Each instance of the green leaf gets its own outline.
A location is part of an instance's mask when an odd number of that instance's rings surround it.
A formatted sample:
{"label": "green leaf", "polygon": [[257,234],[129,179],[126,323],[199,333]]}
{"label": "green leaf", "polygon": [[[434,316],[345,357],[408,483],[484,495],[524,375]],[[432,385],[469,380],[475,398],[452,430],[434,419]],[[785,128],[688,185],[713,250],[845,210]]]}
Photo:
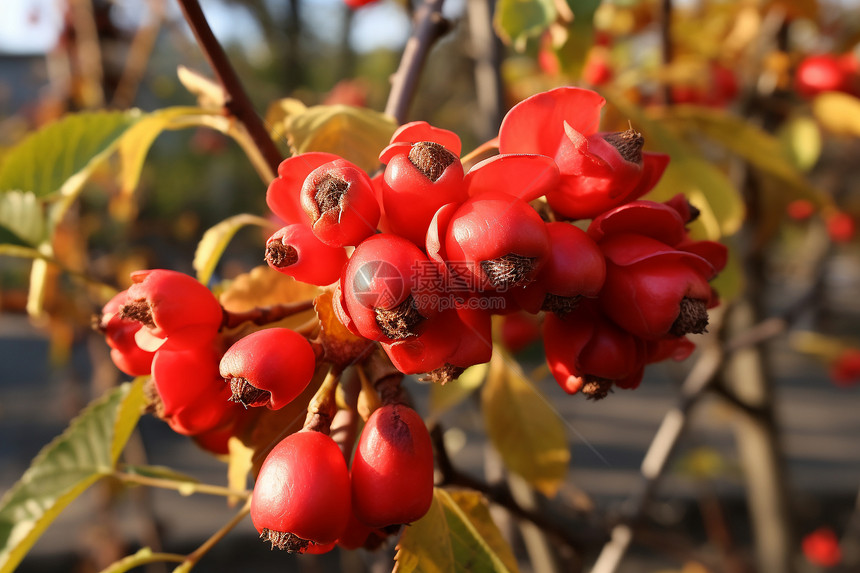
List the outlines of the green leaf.
{"label": "green leaf", "polygon": [[31,191],[39,198],[49,197],[61,191],[65,193],[82,183],[81,177],[74,177],[91,169],[112,150],[120,137],[144,115],[137,110],[125,112],[113,111],[84,112],[68,115],[30,135],[4,155],[0,168],[0,191],[11,190]]}
{"label": "green leaf", "polygon": [[429,573],[514,572],[518,570],[513,553],[492,521],[486,502],[480,494],[468,491],[450,492],[437,488],[434,492],[434,498],[430,509],[424,517],[407,527],[397,546],[395,573]]}
{"label": "green leaf", "polygon": [[137,567],[151,563],[168,561],[173,562],[180,562],[184,560],[184,556],[172,554],[155,553],[148,547],[144,547],[134,554],[117,561],[101,571],[101,573],[125,573]]}
{"label": "green leaf", "polygon": [[489,372],[482,391],[482,409],[488,436],[509,469],[523,477],[535,488],[551,498],[565,478],[570,460],[570,454],[564,424],[556,410],[535,386],[524,376],[516,362],[496,349],[491,360]]}
{"label": "green leaf", "polygon": [[322,105],[311,107],[297,113],[297,107],[286,108],[294,113],[283,118],[284,126],[289,143],[296,153],[315,151],[334,153],[352,162],[367,172],[373,172],[380,166],[378,155],[388,144],[397,126],[396,122],[390,116],[368,109],[342,105]]}
{"label": "green leaf", "polygon": [[505,43],[513,45],[517,51],[523,51],[529,38],[540,36],[556,19],[558,14],[556,6],[553,0],[500,0],[497,5],[494,20],[494,25],[499,36]]}
{"label": "green leaf", "polygon": [[0,230],[6,230],[25,245],[34,246],[38,245],[44,237],[44,212],[43,207],[33,192],[24,192],[16,190],[0,192]]}
{"label": "green leaf", "polygon": [[43,532],[67,505],[97,480],[112,473],[119,455],[141,415],[145,401],[142,377],[132,382],[123,384],[90,404],[69,426],[64,433],[43,448],[20,479],[0,500],[0,573],[11,573]]}
{"label": "green leaf", "polygon": [[271,222],[263,218],[248,214],[239,214],[220,222],[206,231],[198,244],[193,261],[193,267],[197,273],[198,280],[204,284],[208,283],[223,253],[230,241],[240,228],[247,225],[257,225],[265,228],[273,226]]}
{"label": "green leaf", "polygon": [[444,413],[458,405],[466,399],[483,384],[489,368],[489,364],[478,364],[469,368],[455,380],[442,384],[432,384],[430,392],[430,411],[427,423],[429,427],[433,426],[435,421]]}

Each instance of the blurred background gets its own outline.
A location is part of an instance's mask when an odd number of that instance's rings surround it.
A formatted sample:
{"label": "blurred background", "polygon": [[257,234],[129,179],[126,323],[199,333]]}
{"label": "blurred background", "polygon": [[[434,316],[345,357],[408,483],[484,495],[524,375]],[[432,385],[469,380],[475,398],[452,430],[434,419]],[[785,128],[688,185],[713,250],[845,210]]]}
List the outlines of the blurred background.
{"label": "blurred background", "polygon": [[[573,460],[560,500],[570,508],[571,527],[591,542],[575,562],[588,571],[619,519],[634,514],[636,536],[618,572],[680,571],[859,571],[860,561],[860,245],[854,231],[860,210],[860,11],[855,0],[741,1],[647,0],[527,2],[521,11],[513,1],[448,0],[442,10],[451,27],[431,51],[407,117],[458,132],[466,152],[495,136],[505,111],[526,96],[561,84],[590,87],[608,95],[606,124],[627,126],[630,108],[661,137],[646,140],[646,150],[679,150],[672,162],[688,162],[680,187],[656,191],[661,200],[683,190],[705,194],[715,223],[703,232],[730,245],[733,261],[718,287],[727,305],[714,318],[731,326],[701,345],[736,344],[724,362],[717,389],[690,403],[681,391],[696,360],[649,367],[641,388],[596,403],[565,395],[548,374],[537,374],[537,383],[566,422]],[[238,144],[217,130],[199,127],[165,132],[151,145],[134,194],[123,193],[109,163],[95,172],[53,236],[55,258],[74,273],[52,271],[41,318],[27,316],[31,260],[0,255],[0,489],[8,491],[43,446],[58,435],[85,404],[121,380],[90,320],[103,304],[77,275],[119,288],[128,286],[130,270],[165,267],[188,272],[203,231],[236,213],[266,214],[265,186]],[[177,78],[180,65],[212,78],[211,70],[173,0],[4,0],[0,6],[0,167],[7,149],[67,114],[91,110],[139,108],[144,111],[199,102]],[[383,111],[411,26],[413,8],[396,0],[378,0],[355,10],[339,0],[202,0],[202,8],[260,114],[273,124],[272,105],[282,98],[295,98],[307,106],[345,104]],[[234,513],[220,499],[139,488],[122,491],[100,482],[72,504],[37,542],[19,572],[95,572],[142,546],[189,553]],[[203,559],[200,571],[390,571],[392,550],[295,557],[270,551],[244,523]],[[147,415],[126,453],[141,463],[168,466],[209,483],[226,484],[225,464]],[[485,438],[476,404],[466,401],[441,416],[453,462],[476,475],[496,476],[500,463]],[[643,477],[640,466],[669,410],[679,407],[690,420],[659,480]],[[215,279],[228,281],[261,265],[264,236],[245,229],[230,243]],[[522,571],[564,571],[564,558],[543,560],[529,533],[504,517],[499,524],[514,542]],[[527,326],[512,326],[504,342],[528,370],[540,369],[544,353]],[[408,383],[418,405],[426,407],[429,387]],[[277,144],[285,157],[290,147],[284,138]]]}

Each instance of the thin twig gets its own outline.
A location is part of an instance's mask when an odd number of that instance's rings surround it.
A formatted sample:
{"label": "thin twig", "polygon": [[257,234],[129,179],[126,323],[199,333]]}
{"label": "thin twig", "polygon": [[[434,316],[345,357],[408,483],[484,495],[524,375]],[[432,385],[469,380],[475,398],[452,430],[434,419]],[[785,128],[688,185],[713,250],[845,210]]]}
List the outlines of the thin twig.
{"label": "thin twig", "polygon": [[228,497],[234,496],[242,499],[246,499],[250,496],[250,492],[237,490],[215,485],[153,477],[138,474],[122,472],[113,472],[112,476],[123,482],[135,484],[174,490],[183,493],[198,493]]}
{"label": "thin twig", "polygon": [[413,32],[406,45],[398,68],[392,77],[392,88],[385,109],[385,113],[395,118],[398,123],[404,123],[409,105],[414,95],[425,60],[433,43],[447,31],[448,26],[441,14],[442,7],[444,0],[424,0],[415,13]]}
{"label": "thin twig", "polygon": [[249,322],[258,325],[264,325],[279,321],[297,314],[308,311],[313,309],[313,300],[307,300],[303,301],[275,305],[264,307],[257,307],[247,311],[241,312],[234,312],[223,309],[223,315],[222,328],[234,328],[244,323]]}
{"label": "thin twig", "polygon": [[213,33],[197,0],[178,0],[184,15],[206,57],[227,94],[224,108],[244,125],[255,145],[266,160],[273,172],[277,173],[278,166],[283,158],[260,117],[256,113],[247,94],[222,47]]}
{"label": "thin twig", "polygon": [[186,557],[185,561],[175,570],[183,572],[190,571],[205,554],[224,537],[250,513],[251,498],[249,497],[244,505],[235,516],[207,540],[197,549]]}

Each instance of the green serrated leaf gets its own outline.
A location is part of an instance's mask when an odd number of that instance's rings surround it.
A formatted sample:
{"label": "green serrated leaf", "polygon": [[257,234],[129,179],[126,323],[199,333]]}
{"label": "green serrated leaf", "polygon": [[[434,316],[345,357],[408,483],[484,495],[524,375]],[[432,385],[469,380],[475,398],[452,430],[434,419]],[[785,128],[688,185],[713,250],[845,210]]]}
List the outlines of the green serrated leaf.
{"label": "green serrated leaf", "polygon": [[489,368],[489,364],[478,364],[469,368],[455,380],[442,384],[432,384],[430,392],[430,410],[427,425],[432,427],[434,423],[440,416],[465,400],[482,385]]}
{"label": "green serrated leaf", "polygon": [[556,20],[558,14],[557,9],[553,0],[500,0],[497,4],[494,19],[494,25],[499,36],[505,43],[513,45],[517,51],[524,51],[528,39],[539,36]]}
{"label": "green serrated leaf", "polygon": [[570,456],[564,424],[557,412],[543,395],[523,374],[515,362],[500,351],[495,349],[488,374],[482,390],[482,410],[487,433],[491,441],[500,454],[507,468],[521,476],[537,489],[549,497],[556,493],[567,472]]}
{"label": "green serrated leaf", "polygon": [[31,246],[37,246],[44,237],[44,212],[43,207],[34,193],[14,190],[4,192],[0,192],[0,227],[8,231],[25,244]]}
{"label": "green serrated leaf", "polygon": [[434,498],[430,509],[424,517],[407,527],[397,546],[395,573],[468,573],[476,571],[501,573],[518,571],[513,554],[490,517],[486,503],[480,494],[466,491],[453,494],[438,488],[434,492]]}
{"label": "green serrated leaf", "polygon": [[100,478],[112,474],[118,457],[136,424],[144,408],[143,377],[132,382],[123,384],[90,404],[81,414],[72,421],[66,431],[41,450],[22,477],[0,500],[0,573],[11,573],[43,532],[68,504]]}
{"label": "green serrated leaf", "polygon": [[75,176],[91,169],[112,150],[121,136],[144,116],[139,110],[129,111],[104,111],[70,114],[30,135],[4,155],[0,168],[0,190],[19,190],[32,192],[39,198],[49,197],[61,191],[69,195],[73,190],[63,188],[82,184]]}
{"label": "green serrated leaf", "polygon": [[373,172],[380,165],[378,155],[387,146],[397,126],[396,122],[389,116],[373,110],[343,105],[321,105],[308,108],[302,112],[289,115],[283,120],[288,141],[297,154],[313,151],[334,153],[352,162],[367,172]]}
{"label": "green serrated leaf", "polygon": [[117,561],[101,571],[100,573],[125,573],[137,567],[151,563],[168,561],[173,562],[181,562],[184,557],[180,555],[157,553],[153,553],[149,547],[144,547],[135,553]]}
{"label": "green serrated leaf", "polygon": [[263,218],[248,214],[239,214],[220,222],[206,231],[198,244],[193,261],[193,267],[197,273],[198,280],[204,284],[208,284],[221,256],[229,243],[238,230],[247,225],[257,225],[265,228],[272,226],[271,222]]}

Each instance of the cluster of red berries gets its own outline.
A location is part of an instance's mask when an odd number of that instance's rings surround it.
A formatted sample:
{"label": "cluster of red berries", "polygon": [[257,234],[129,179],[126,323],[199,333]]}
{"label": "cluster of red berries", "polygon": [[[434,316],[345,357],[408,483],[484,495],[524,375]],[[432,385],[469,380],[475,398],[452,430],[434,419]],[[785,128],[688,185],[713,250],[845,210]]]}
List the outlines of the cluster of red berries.
{"label": "cluster of red berries", "polygon": [[[685,227],[697,214],[681,196],[665,204],[638,200],[656,184],[668,162],[666,155],[643,152],[643,137],[632,129],[616,133],[597,132],[603,98],[593,91],[563,87],[528,98],[507,113],[497,142],[501,153],[464,171],[460,158],[460,140],[454,133],[417,121],[398,128],[380,158],[386,168],[372,178],[343,158],[325,153],[307,153],[285,160],[267,194],[268,206],[287,224],[267,241],[266,258],[270,266],[297,279],[320,285],[336,284],[334,307],[339,320],[353,333],[380,344],[399,371],[443,382],[456,378],[466,367],[489,360],[492,351],[490,315],[543,311],[547,360],[557,380],[570,394],[581,389],[593,397],[603,397],[613,384],[627,388],[637,386],[647,363],[688,354],[693,346],[684,335],[706,330],[707,309],[718,302],[709,282],[725,264],[726,250],[719,243],[691,240]],[[572,220],[593,219],[587,227],[574,224]]]}
{"label": "cluster of red berries", "polygon": [[795,89],[799,95],[805,98],[812,98],[824,92],[834,91],[846,93],[860,97],[860,60],[852,51],[840,55],[826,54],[817,54],[808,56],[799,62],[795,71],[794,80]]}
{"label": "cluster of red berries", "polygon": [[[325,343],[271,324],[238,338],[225,333],[229,318],[209,289],[189,276],[164,269],[134,273],[134,284],[105,305],[99,321],[118,367],[131,375],[150,375],[154,411],[178,432],[200,438],[212,433],[229,437],[247,407],[279,409],[299,397],[327,361],[337,371],[366,359],[377,342],[399,374],[421,374],[444,384],[470,366],[488,361],[492,353],[491,316],[527,313],[542,317],[547,363],[563,390],[602,399],[613,387],[637,387],[647,363],[686,356],[694,347],[685,335],[703,332],[716,295],[708,283],[725,264],[726,251],[719,243],[692,240],[685,227],[697,214],[681,195],[664,204],[639,199],[659,181],[669,157],[643,151],[643,137],[632,129],[614,133],[598,132],[603,97],[586,89],[560,88],[528,98],[508,112],[498,135],[499,154],[464,170],[458,135],[418,121],[399,128],[379,157],[385,168],[372,177],[342,157],[314,151],[284,160],[267,192],[267,204],[285,225],[267,240],[265,258],[269,266],[300,281],[331,288],[331,313],[365,345],[346,359],[329,354]],[[370,546],[386,537],[391,527],[419,519],[431,507],[433,484],[433,451],[423,420],[396,393],[379,391],[384,405],[368,416],[352,464],[328,433],[331,417],[319,415],[317,399],[311,400],[304,429],[281,440],[267,456],[257,477],[251,509],[254,525],[273,546],[299,552]],[[335,401],[325,382],[316,395],[324,392],[330,405]]]}

